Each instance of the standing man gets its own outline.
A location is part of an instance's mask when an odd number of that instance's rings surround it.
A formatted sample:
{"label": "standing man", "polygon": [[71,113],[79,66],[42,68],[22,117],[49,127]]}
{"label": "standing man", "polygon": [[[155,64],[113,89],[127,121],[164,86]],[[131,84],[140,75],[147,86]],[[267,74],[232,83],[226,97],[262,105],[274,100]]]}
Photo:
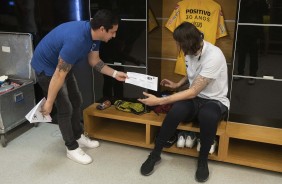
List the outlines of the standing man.
{"label": "standing man", "polygon": [[72,160],[81,164],[88,164],[92,162],[92,158],[83,151],[81,147],[95,148],[99,146],[99,142],[90,139],[83,134],[83,129],[80,123],[80,110],[82,102],[82,98],[74,75],[72,69],[78,61],[88,54],[88,58],[89,64],[101,73],[112,77],[119,81],[125,81],[127,74],[114,70],[105,64],[99,57],[99,47],[101,41],[107,42],[116,36],[119,20],[118,16],[107,10],[99,10],[90,21],[73,21],[62,24],[55,28],[45,36],[36,48],[32,59],[31,64],[36,73],[38,82],[47,96],[46,102],[42,107],[42,114],[47,115],[51,113],[54,103],[57,109],[57,119],[67,150],[67,157]]}
{"label": "standing man", "polygon": [[227,67],[225,57],[220,49],[210,43],[203,40],[203,34],[192,24],[188,22],[184,22],[175,29],[173,36],[177,43],[180,49],[184,52],[186,65],[187,75],[177,83],[171,81],[167,79],[161,80],[161,85],[174,89],[178,88],[188,82],[191,86],[187,89],[162,98],[157,98],[156,96],[143,92],[147,99],[139,99],[140,102],[150,106],[161,105],[173,103],[173,105],[163,121],[161,129],[156,141],[155,146],[148,158],[141,167],[141,175],[148,175],[152,174],[154,167],[161,159],[161,152],[165,144],[173,135],[180,122],[198,121],[200,128],[200,138],[201,146],[198,161],[198,165],[195,177],[198,182],[204,182],[209,178],[208,159],[208,154],[215,137],[218,123],[229,108],[229,99],[227,98],[228,84]]}

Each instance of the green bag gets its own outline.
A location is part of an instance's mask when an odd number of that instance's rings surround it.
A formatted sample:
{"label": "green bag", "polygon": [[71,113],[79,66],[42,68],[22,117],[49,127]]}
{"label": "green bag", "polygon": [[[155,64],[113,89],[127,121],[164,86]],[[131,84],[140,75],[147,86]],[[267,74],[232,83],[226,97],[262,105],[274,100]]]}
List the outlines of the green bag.
{"label": "green bag", "polygon": [[126,112],[131,112],[135,114],[141,114],[145,112],[145,106],[141,103],[136,103],[120,100],[116,100],[114,104],[116,109]]}

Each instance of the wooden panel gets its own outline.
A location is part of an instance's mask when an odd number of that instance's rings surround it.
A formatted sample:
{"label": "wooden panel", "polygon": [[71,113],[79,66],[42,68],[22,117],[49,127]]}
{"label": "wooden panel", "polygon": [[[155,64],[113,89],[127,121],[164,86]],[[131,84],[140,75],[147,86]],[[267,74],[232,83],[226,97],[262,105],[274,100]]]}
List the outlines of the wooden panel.
{"label": "wooden panel", "polygon": [[234,36],[235,30],[235,26],[236,26],[235,22],[226,22],[225,24],[228,34],[229,38],[232,40],[233,40],[235,35]]}
{"label": "wooden panel", "polygon": [[[85,132],[88,136],[92,138],[106,140],[130,145],[143,147],[150,148],[154,148],[154,142],[155,138],[165,116],[164,114],[157,115],[153,113],[144,114],[140,116],[129,113],[123,112],[117,110],[113,107],[111,107],[102,111],[95,108],[97,104],[93,104],[93,105],[84,110],[85,123]],[[199,156],[195,146],[193,149],[185,149],[177,148],[175,144],[170,148],[165,148],[164,151],[186,155],[195,156]],[[178,127],[179,130],[182,130],[199,132],[199,128],[198,124],[192,123],[181,123]],[[219,136],[223,134],[225,130],[226,122],[220,122],[218,127],[217,134]],[[216,151],[215,153],[209,156],[209,158],[215,160],[220,160]],[[138,123],[137,123],[135,118],[139,118]],[[132,117],[135,117],[133,120]]]}
{"label": "wooden panel", "polygon": [[152,144],[153,145],[154,145],[156,136],[157,136],[160,130],[160,127],[156,126],[151,126],[150,124],[150,131],[151,129],[150,136],[150,144],[152,147],[153,148]]}
{"label": "wooden panel", "polygon": [[[211,159],[249,166],[275,171],[282,172],[282,130],[280,129],[241,124],[230,122],[221,121],[217,130],[217,134],[219,137],[219,144],[218,151],[208,157]],[[141,116],[116,110],[113,106],[102,111],[95,108],[97,104],[93,104],[84,110],[84,119],[85,133],[91,137],[130,145],[148,148],[154,148],[154,139],[165,116],[165,114],[156,115],[155,113],[149,113],[141,115]],[[198,153],[195,148],[191,149],[181,149],[173,145],[172,147],[164,150],[164,151],[186,155],[194,156],[198,156]],[[179,130],[185,130],[199,132],[199,128],[197,124],[193,123],[181,123],[178,127]]]}
{"label": "wooden panel", "polygon": [[158,79],[161,80],[161,60],[159,58],[155,59],[150,59],[149,57],[148,61],[148,65],[146,66],[148,66],[147,70],[148,68],[147,72],[148,70],[148,75],[156,76],[160,78]]}
{"label": "wooden panel", "polygon": [[216,43],[215,45],[219,47],[222,51],[225,56],[227,63],[232,63],[233,59],[233,55],[234,39],[235,26],[235,22],[226,22],[226,27],[228,34],[227,36],[217,39]]}
{"label": "wooden panel", "polygon": [[176,6],[176,4],[181,0],[163,0],[163,12],[162,17],[165,18],[169,18],[171,14]]}
{"label": "wooden panel", "polygon": [[[193,146],[195,147],[191,149],[189,148],[179,148],[175,145],[171,146],[173,147],[167,148],[162,149],[167,152],[174,153],[182,154],[183,155],[187,155],[191,156],[198,157],[199,153],[198,151],[197,153],[196,146]],[[208,157],[211,160],[219,160],[219,158],[217,153],[216,150],[213,154],[209,154]]]}
{"label": "wooden panel", "polygon": [[163,58],[161,65],[161,79],[165,79],[165,78],[175,82],[177,82],[183,78],[183,76],[181,75],[175,74],[174,71],[175,65],[175,61],[168,60],[164,60]]}
{"label": "wooden panel", "polygon": [[175,40],[173,39],[173,35],[171,31],[164,27],[164,23],[163,21],[162,28],[162,40],[163,38],[162,45],[162,57],[165,58],[172,58],[176,59],[178,54],[178,50],[177,49]]}
{"label": "wooden panel", "polygon": [[151,126],[147,124],[146,127],[146,143],[148,146],[151,142],[152,138]]}
{"label": "wooden panel", "polygon": [[88,129],[87,132],[88,136],[92,138],[107,140],[115,142],[121,143],[143,147],[146,146],[146,133],[145,125],[133,123],[129,123],[124,121],[119,121],[111,119],[102,118],[98,117],[94,117],[92,124],[95,124],[95,128],[94,128],[89,131]]}
{"label": "wooden panel", "polygon": [[227,63],[232,63],[233,61],[233,54],[234,46],[235,28],[235,22],[227,22],[226,25],[226,27],[228,34],[226,37],[221,38],[217,40],[216,45],[217,46],[221,49],[224,54],[226,58]]}
{"label": "wooden panel", "polygon": [[162,21],[158,21],[159,26],[150,32],[148,34],[148,56],[151,57],[162,57],[162,26],[161,27]]}
{"label": "wooden panel", "polygon": [[213,0],[220,4],[223,12],[224,19],[227,20],[235,20],[236,18],[237,2],[237,0]]}
{"label": "wooden panel", "polygon": [[[122,124],[122,123],[128,126],[130,126],[128,124],[144,124],[157,126],[161,126],[166,114],[161,114],[157,115],[153,112],[148,113],[140,115],[138,115],[117,110],[116,110],[114,106],[112,106],[104,110],[97,110],[96,107],[99,103],[95,103],[84,110],[84,117],[86,118],[87,122],[86,124],[93,124],[93,123],[97,126],[88,127],[88,125],[87,125],[87,129],[101,129],[99,128],[104,126],[100,125],[97,125],[98,124],[110,124],[110,126],[116,126],[116,124]],[[199,127],[197,123],[181,123],[178,127],[179,130],[187,130],[197,132],[199,132]],[[219,123],[217,134],[218,135],[222,134],[225,130],[226,124],[227,123],[223,121]],[[142,125],[144,128],[143,132],[145,137],[145,127],[146,126]],[[110,119],[119,120],[118,122],[113,121]],[[90,120],[89,116],[92,117]],[[130,122],[128,123],[123,123],[125,122]],[[93,118],[94,116],[95,118],[94,120]],[[144,139],[145,142],[145,138]]]}
{"label": "wooden panel", "polygon": [[249,140],[273,144],[282,145],[282,129],[276,128],[267,127],[252,125],[238,123],[228,122],[227,125],[226,132],[229,137],[239,138],[240,139]]}
{"label": "wooden panel", "polygon": [[228,63],[232,63],[233,59],[233,40],[232,40],[227,37],[223,38],[222,38],[217,41],[216,46],[218,46],[222,51],[226,59],[227,64]]}
{"label": "wooden panel", "polygon": [[87,115],[89,114],[83,113],[83,119],[85,123],[84,124],[84,130],[86,135],[90,135],[93,134],[94,129],[95,131],[96,126],[97,125],[91,122],[94,122],[94,117],[92,116]]}
{"label": "wooden panel", "polygon": [[248,166],[265,169],[273,171],[282,172],[282,148],[281,146],[262,143],[247,141],[242,140],[230,139],[229,144],[228,154],[226,159],[224,160],[231,163],[233,163]]}
{"label": "wooden panel", "polygon": [[162,17],[162,6],[163,0],[148,0],[149,7],[150,7],[152,11],[156,18],[157,17]]}
{"label": "wooden panel", "polygon": [[227,158],[228,150],[229,138],[226,134],[224,129],[224,133],[222,134],[221,135],[219,141],[218,152],[218,156],[221,161],[225,160]]}
{"label": "wooden panel", "polygon": [[[198,124],[196,123],[180,123],[178,127],[177,127],[178,129],[187,131],[200,132],[200,129]],[[221,135],[225,133],[226,126],[226,122],[224,121],[220,121],[222,122],[219,122],[217,130],[216,135]]]}
{"label": "wooden panel", "polygon": [[154,112],[143,114],[141,119],[140,117],[142,116],[131,113],[129,113],[117,110],[115,108],[113,105],[110,107],[104,110],[97,110],[96,107],[98,104],[99,103],[94,103],[84,110],[83,112],[85,115],[83,116],[92,116],[118,120],[130,122],[145,124],[160,124],[164,118],[164,115],[161,115],[157,116]]}

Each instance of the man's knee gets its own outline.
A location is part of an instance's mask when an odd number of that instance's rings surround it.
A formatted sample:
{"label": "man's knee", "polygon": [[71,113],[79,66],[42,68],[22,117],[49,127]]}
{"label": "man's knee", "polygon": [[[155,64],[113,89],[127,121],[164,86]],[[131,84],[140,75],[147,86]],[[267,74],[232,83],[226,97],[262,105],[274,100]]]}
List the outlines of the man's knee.
{"label": "man's knee", "polygon": [[60,104],[56,104],[56,105],[58,116],[62,117],[62,116],[64,117],[71,116],[73,112],[73,108],[71,103],[62,103]]}
{"label": "man's knee", "polygon": [[216,124],[220,121],[222,116],[220,106],[216,103],[208,103],[200,109],[198,116],[199,121],[202,122],[207,122],[211,123],[214,122]]}

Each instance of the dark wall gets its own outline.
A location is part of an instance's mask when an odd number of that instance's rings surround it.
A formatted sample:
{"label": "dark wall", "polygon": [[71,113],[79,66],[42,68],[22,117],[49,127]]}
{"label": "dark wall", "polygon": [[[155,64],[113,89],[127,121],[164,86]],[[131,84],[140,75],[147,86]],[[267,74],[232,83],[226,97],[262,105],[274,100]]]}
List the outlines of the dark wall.
{"label": "dark wall", "polygon": [[238,10],[237,29],[233,70],[231,88],[231,104],[229,116],[229,121],[273,127],[282,128],[282,116],[280,108],[282,101],[281,95],[282,91],[282,74],[281,70],[282,66],[282,38],[281,34],[282,30],[282,18],[281,14],[282,10],[282,4],[280,0],[267,1],[263,0],[240,0],[238,4]]}

